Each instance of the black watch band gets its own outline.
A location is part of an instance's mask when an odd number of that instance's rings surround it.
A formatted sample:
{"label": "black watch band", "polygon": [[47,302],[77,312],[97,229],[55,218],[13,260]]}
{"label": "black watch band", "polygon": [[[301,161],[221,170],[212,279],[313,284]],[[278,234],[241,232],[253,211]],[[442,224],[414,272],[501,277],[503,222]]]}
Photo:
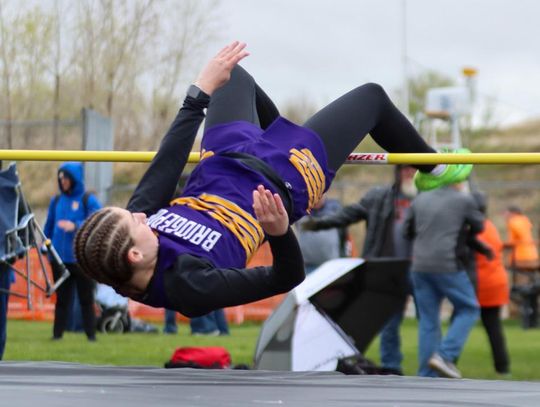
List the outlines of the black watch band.
{"label": "black watch band", "polygon": [[207,94],[203,91],[197,86],[193,84],[191,85],[190,85],[187,92],[187,96],[188,96],[195,99],[204,98],[209,98],[209,95]]}

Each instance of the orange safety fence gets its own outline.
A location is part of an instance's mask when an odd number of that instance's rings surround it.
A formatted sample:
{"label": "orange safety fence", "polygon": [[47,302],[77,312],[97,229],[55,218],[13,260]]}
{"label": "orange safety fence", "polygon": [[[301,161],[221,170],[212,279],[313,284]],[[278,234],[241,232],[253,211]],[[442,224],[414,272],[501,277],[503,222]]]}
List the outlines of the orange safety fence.
{"label": "orange safety fence", "polygon": [[[8,318],[34,320],[54,320],[54,306],[55,296],[48,298],[42,290],[32,285],[30,287],[30,294],[32,306],[30,310],[28,307],[28,302],[26,298],[22,298],[14,295],[10,295],[8,306]],[[41,286],[45,288],[45,279],[38,259],[38,255],[35,250],[31,250],[28,255],[30,260],[30,273],[32,280]],[[19,275],[16,275],[15,282],[11,284],[11,291],[27,295],[28,289],[26,279]],[[20,259],[13,266],[21,272],[26,269],[25,265],[26,259]],[[44,259],[47,269],[47,274],[52,285],[52,273],[49,266],[48,261]]]}
{"label": "orange safety fence", "polygon": [[[54,317],[55,294],[51,298],[47,298],[44,292],[31,285],[32,309],[28,309],[27,299],[11,295],[9,299],[8,318],[47,321],[52,321]],[[284,295],[279,295],[245,305],[231,307],[224,310],[228,321],[239,325],[245,321],[264,321],[283,300]],[[129,312],[132,317],[154,322],[162,322],[164,318],[164,310],[160,308],[155,308],[129,300]],[[269,245],[265,243],[257,251],[249,263],[248,267],[272,265],[272,257]],[[35,250],[29,252],[32,278],[42,286],[46,285]],[[15,283],[10,287],[14,292],[27,293],[26,280],[17,275]],[[353,240],[349,235],[348,244],[353,257],[357,256],[357,250]],[[48,275],[52,282],[52,275],[48,261],[44,260]],[[15,265],[20,271],[24,268],[24,259],[18,261]],[[187,321],[186,317],[178,314],[178,320]]]}
{"label": "orange safety fence", "polygon": [[[44,292],[36,287],[31,286],[32,309],[28,309],[27,299],[11,295],[9,299],[8,318],[15,319],[50,321],[54,320],[54,313],[55,295],[48,299]],[[282,301],[283,295],[280,295],[244,305],[228,308],[225,311],[228,321],[239,324],[245,321],[264,321],[278,304]],[[129,310],[132,317],[155,322],[162,322],[164,318],[164,310],[152,307],[129,300]],[[250,262],[249,267],[272,264],[272,257],[269,247],[266,242],[256,253]],[[41,286],[45,286],[45,280],[35,251],[29,251],[31,277]],[[17,276],[11,287],[12,291],[27,294],[27,284],[24,278]],[[17,261],[15,266],[20,270],[24,269],[24,259]],[[45,261],[48,275],[52,281],[52,274],[48,262]],[[178,320],[188,321],[185,317],[179,315]]]}

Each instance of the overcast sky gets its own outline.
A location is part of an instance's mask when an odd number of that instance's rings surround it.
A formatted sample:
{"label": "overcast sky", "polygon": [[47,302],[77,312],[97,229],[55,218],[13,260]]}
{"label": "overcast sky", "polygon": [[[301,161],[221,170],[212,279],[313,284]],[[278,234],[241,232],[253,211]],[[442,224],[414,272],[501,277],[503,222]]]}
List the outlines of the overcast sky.
{"label": "overcast sky", "polygon": [[243,64],[276,101],[281,105],[302,95],[313,99],[319,104],[327,102],[355,86],[368,81],[379,82],[393,94],[403,84],[403,10],[406,3],[408,71],[415,75],[427,69],[433,69],[461,81],[462,66],[472,66],[478,69],[477,88],[482,102],[487,97],[494,98],[498,122],[509,123],[540,116],[540,2],[536,0],[405,0],[222,0],[218,15],[223,19],[222,42],[238,39],[247,42],[252,55]]}

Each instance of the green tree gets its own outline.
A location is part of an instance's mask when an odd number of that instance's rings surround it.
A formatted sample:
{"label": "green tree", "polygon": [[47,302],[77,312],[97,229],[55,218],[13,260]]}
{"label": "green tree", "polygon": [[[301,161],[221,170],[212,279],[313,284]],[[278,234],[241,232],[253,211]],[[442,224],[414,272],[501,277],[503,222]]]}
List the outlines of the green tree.
{"label": "green tree", "polygon": [[12,126],[13,114],[13,85],[15,73],[17,51],[14,30],[13,28],[17,25],[18,15],[9,19],[5,16],[5,6],[7,2],[4,3],[0,2],[0,60],[2,79],[2,105],[5,116],[6,123],[5,128],[6,139],[8,148],[13,148],[13,130]]}
{"label": "green tree", "polygon": [[70,118],[77,117],[82,107],[91,107],[111,117],[115,123],[117,148],[140,148],[139,143],[163,132],[165,124],[175,112],[188,80],[192,80],[208,45],[215,39],[219,20],[217,13],[218,0],[100,0],[54,1],[54,7],[48,7],[38,2],[0,0],[0,116],[5,122],[1,129],[6,138],[8,147],[13,148],[15,124],[17,120],[45,119],[53,121],[53,147],[58,147],[60,117]]}

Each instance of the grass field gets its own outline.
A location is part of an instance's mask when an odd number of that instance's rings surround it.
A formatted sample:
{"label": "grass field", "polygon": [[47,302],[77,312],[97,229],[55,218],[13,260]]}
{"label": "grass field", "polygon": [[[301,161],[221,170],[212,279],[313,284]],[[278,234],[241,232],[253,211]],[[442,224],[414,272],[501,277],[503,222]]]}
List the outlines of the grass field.
{"label": "grass field", "polygon": [[[230,351],[234,364],[244,363],[251,365],[254,350],[260,326],[255,324],[232,325],[230,337],[194,337],[189,335],[189,326],[181,324],[177,335],[153,334],[120,334],[98,335],[98,341],[94,343],[87,342],[83,334],[67,333],[62,341],[50,341],[52,328],[50,323],[19,321],[10,320],[8,324],[8,338],[4,360],[37,361],[63,361],[102,365],[161,366],[168,360],[176,347],[187,346],[223,346]],[[507,379],[518,380],[540,380],[540,330],[522,330],[517,321],[506,321],[505,326],[512,366],[512,375]],[[481,379],[500,379],[493,370],[487,338],[481,326],[477,325],[473,331],[458,365],[465,377]],[[403,367],[406,374],[411,375],[415,374],[417,366],[417,326],[415,320],[405,320],[402,330],[404,361]],[[368,358],[378,362],[378,341],[374,341],[367,353]]]}

